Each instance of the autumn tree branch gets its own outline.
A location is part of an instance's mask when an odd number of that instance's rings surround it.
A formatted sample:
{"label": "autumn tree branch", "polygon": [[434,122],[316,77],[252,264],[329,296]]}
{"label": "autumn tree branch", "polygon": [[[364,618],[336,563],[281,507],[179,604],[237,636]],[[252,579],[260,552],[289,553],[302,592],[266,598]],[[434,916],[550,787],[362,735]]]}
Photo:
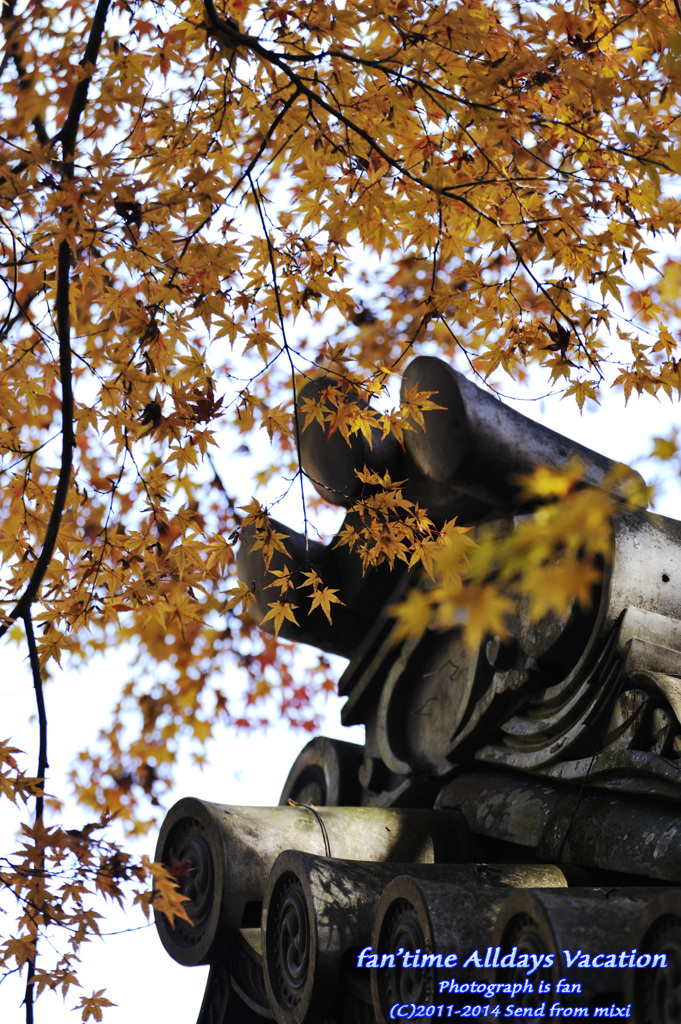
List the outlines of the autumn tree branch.
{"label": "autumn tree branch", "polygon": [[[40,781],[41,789],[36,798],[36,806],[35,821],[36,825],[41,824],[43,819],[45,778],[48,766],[47,751],[47,719],[44,699],[42,675],[37,650],[30,607],[23,616],[29,653],[29,659],[35,693],[39,727],[39,747],[37,777]],[[26,1024],[33,1024],[33,1015],[35,959],[37,955],[37,923],[34,945],[34,958],[27,963],[27,977],[25,994]],[[36,867],[40,875],[44,874],[44,853],[40,853]]]}
{"label": "autumn tree branch", "polygon": [[[53,555],[70,484],[75,438],[73,423],[74,406],[70,339],[71,333],[69,304],[70,298],[70,275],[72,255],[69,241],[63,238],[59,245],[57,261],[55,308],[59,346],[59,364],[62,393],[62,440],[60,470],[54,499],[41,551],[23,593],[9,615],[9,621],[0,626],[0,638],[9,630],[12,621],[26,617],[42,583]],[[74,176],[73,162],[79,123],[86,106],[91,74],[79,81],[75,88],[65,123],[57,137],[61,142],[65,179],[72,180]],[[94,68],[100,48],[110,0],[99,0],[92,25],[81,66]]]}
{"label": "autumn tree branch", "polygon": [[285,321],[277,275],[275,256],[270,234],[266,223],[262,206],[262,199],[249,171],[247,176],[266,241],[280,328],[282,336],[283,347],[289,363],[291,374],[291,385],[293,401],[293,427],[299,473],[303,516],[306,557],[309,549],[308,538],[308,524],[307,511],[303,481],[303,465],[300,438],[300,430],[297,412],[297,389],[295,375],[295,367],[285,328]]}
{"label": "autumn tree branch", "polygon": [[[65,122],[55,139],[61,141],[62,145],[64,163],[71,161],[75,152],[75,147],[80,120],[86,106],[89,87],[98,56],[110,4],[110,0],[99,0],[97,5],[84,55],[79,63],[83,69],[90,72],[80,79],[75,88]],[[66,172],[69,177],[73,177],[73,168]]]}
{"label": "autumn tree branch", "polygon": [[[9,620],[24,619],[39,722],[38,778],[42,780],[40,795],[36,796],[35,826],[42,824],[44,809],[44,790],[47,767],[47,722],[42,678],[31,613],[31,608],[52,559],[70,485],[75,437],[73,423],[74,406],[71,355],[70,291],[71,243],[65,238],[60,241],[57,258],[55,310],[59,348],[59,364],[62,393],[62,442],[59,475],[52,507],[41,551],[22,595],[9,616]],[[62,145],[64,178],[71,181],[74,176],[73,160],[79,123],[86,106],[90,75],[76,85],[65,123],[59,135]],[[99,0],[81,66],[94,67],[100,47],[110,0]],[[40,920],[36,917],[34,925],[33,956],[28,960],[25,996],[26,1024],[33,1024],[34,982]],[[41,119],[38,115],[33,122],[39,142],[43,145],[48,144],[48,136]],[[20,54],[14,54],[14,61],[23,89],[26,78]],[[40,852],[36,866],[37,874],[42,877],[45,871],[44,852]],[[8,631],[9,622],[0,627],[0,637]]]}
{"label": "autumn tree branch", "polygon": [[420,175],[414,173],[385,149],[370,133],[341,110],[338,101],[334,107],[307,84],[303,78],[289,67],[286,59],[261,44],[256,38],[232,29],[232,33],[239,42],[244,44],[254,53],[283,72],[295,87],[298,93],[306,96],[310,103],[320,107],[337,119],[352,133],[362,139],[400,176],[413,182],[439,198],[444,196],[457,202],[504,233],[505,241],[538,290],[550,304],[556,317],[565,321],[573,332],[589,363],[602,380],[603,374],[593,360],[580,336],[579,327],[554,299],[549,290],[539,279],[528,264],[517,245],[501,221],[476,205],[465,196],[450,187],[436,187],[429,183]]}
{"label": "autumn tree branch", "polygon": [[37,777],[41,782],[41,793],[36,798],[36,822],[42,820],[44,805],[44,782],[48,766],[47,751],[47,721],[43,689],[43,683],[31,613],[29,609],[24,616],[24,621],[29,652],[29,659],[33,684],[35,692],[39,727],[39,751]]}

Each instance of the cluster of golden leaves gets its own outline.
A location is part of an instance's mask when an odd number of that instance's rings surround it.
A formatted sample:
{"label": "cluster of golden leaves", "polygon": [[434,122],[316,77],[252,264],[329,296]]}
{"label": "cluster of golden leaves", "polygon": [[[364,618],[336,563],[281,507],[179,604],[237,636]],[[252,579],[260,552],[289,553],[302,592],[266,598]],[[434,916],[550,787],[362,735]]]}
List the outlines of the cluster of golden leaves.
{"label": "cluster of golden leaves", "polygon": [[[17,641],[30,611],[43,678],[67,655],[71,664],[132,640],[140,654],[95,753],[82,754],[74,773],[79,800],[143,829],[145,808],[163,792],[180,741],[202,744],[217,722],[256,725],[268,699],[293,721],[311,728],[315,696],[330,687],[325,658],[295,680],[290,649],[254,635],[248,608],[237,614],[228,579],[240,520],[238,484],[208,460],[228,425],[233,449],[264,427],[274,452],[262,479],[297,475],[292,381],[322,370],[372,396],[417,348],[466,357],[480,377],[501,369],[518,379],[534,364],[582,405],[606,386],[677,396],[681,382],[673,325],[679,302],[679,266],[669,254],[679,229],[681,30],[673,0],[573,0],[563,5],[499,0],[226,1],[221,11],[238,19],[236,61],[222,59],[200,0],[67,0],[57,5],[6,0],[0,21],[4,36],[0,146],[0,252],[4,301],[0,326],[0,606]],[[379,558],[443,566],[441,587],[456,587],[464,553],[478,604],[466,634],[470,643],[503,621],[510,577],[499,590],[458,528],[434,532],[425,511],[406,503],[398,482],[373,480],[351,543],[369,566]],[[535,613],[582,584],[568,558],[538,584]],[[26,840],[47,867],[61,848],[39,816]],[[311,568],[306,583],[312,604],[330,617],[338,599]],[[419,598],[448,622],[459,599],[434,588]],[[582,530],[588,515],[574,495],[570,523],[545,523],[547,551],[554,531]],[[227,660],[240,666],[243,684],[229,692],[222,681]],[[543,554],[523,560],[522,579],[549,571]],[[22,854],[1,877],[21,897]],[[375,425],[401,439],[405,417],[398,411]],[[82,1007],[83,1019],[99,1019],[105,1000],[97,992]],[[11,748],[1,747],[0,779],[14,771]],[[367,416],[335,425],[341,431],[367,430]],[[413,609],[401,628],[419,629],[426,610]],[[534,551],[541,532],[537,524],[527,546]]]}
{"label": "cluster of golden leaves", "polygon": [[[611,473],[602,490],[592,490],[579,487],[584,468],[578,462],[561,469],[539,468],[523,480],[523,497],[537,508],[514,523],[501,522],[479,527],[472,533],[453,526],[431,546],[431,564],[423,562],[425,573],[419,585],[412,588],[395,608],[395,640],[423,633],[427,629],[445,629],[460,625],[465,646],[473,653],[490,633],[506,640],[518,615],[535,624],[550,615],[563,616],[576,604],[590,609],[596,587],[602,582],[603,570],[611,555],[612,516],[622,507],[622,500],[612,497],[620,476],[619,467]],[[628,496],[628,503],[636,507],[644,496],[633,492]]]}
{"label": "cluster of golden leaves", "polygon": [[[104,811],[99,820],[76,830],[46,825],[42,820],[22,826],[20,847],[13,856],[0,858],[0,870],[3,886],[13,891],[20,908],[12,933],[0,941],[0,962],[5,973],[28,968],[33,1000],[44,991],[59,992],[65,999],[72,987],[79,988],[78,969],[83,944],[101,933],[102,911],[108,901],[123,906],[138,905],[148,919],[152,906],[160,906],[172,921],[177,916],[188,918],[182,902],[187,898],[180,894],[171,873],[160,865],[152,865],[147,858],[136,858],[98,835],[110,824],[112,816]],[[2,746],[0,752],[9,771],[3,771],[3,790],[10,786],[26,800],[25,783],[12,756],[21,752]],[[89,997],[81,995],[77,1007],[83,1019],[101,1020],[102,1008],[113,1005],[100,990]],[[153,890],[149,884],[150,876],[155,880]]]}

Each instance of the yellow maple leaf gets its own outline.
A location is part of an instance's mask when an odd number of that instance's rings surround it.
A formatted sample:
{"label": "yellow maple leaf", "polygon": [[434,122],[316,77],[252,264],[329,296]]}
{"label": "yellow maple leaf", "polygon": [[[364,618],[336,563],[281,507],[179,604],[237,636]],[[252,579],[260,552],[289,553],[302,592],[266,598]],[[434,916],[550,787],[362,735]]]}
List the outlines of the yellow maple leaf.
{"label": "yellow maple leaf", "polygon": [[559,468],[542,465],[538,466],[531,474],[517,476],[514,481],[521,486],[521,501],[529,501],[538,499],[563,498],[572,492],[577,484],[583,477],[585,470],[584,466],[577,460],[573,460],[567,466]]}
{"label": "yellow maple leaf", "polygon": [[27,963],[33,963],[35,959],[36,948],[35,941],[35,937],[29,934],[25,934],[13,938],[9,938],[5,943],[3,949],[3,959],[6,960],[10,957],[14,957],[19,968],[21,968]]}
{"label": "yellow maple leaf", "polygon": [[425,421],[422,412],[436,410],[445,410],[444,406],[439,405],[431,400],[431,396],[439,393],[435,391],[419,391],[417,383],[412,388],[406,388],[401,400],[400,413],[406,420],[410,419],[417,423],[422,429],[425,429]]}
{"label": "yellow maple leaf", "polygon": [[281,627],[286,619],[298,625],[292,605],[288,602],[284,601],[277,601],[268,604],[269,611],[264,616],[262,622],[272,619],[274,620],[275,635],[278,635]]}
{"label": "yellow maple leaf", "polygon": [[587,608],[591,605],[592,589],[602,579],[602,573],[592,562],[577,558],[565,559],[547,566],[537,575],[536,582],[529,591],[529,614],[533,620],[538,621],[550,611],[560,615],[564,614],[574,599],[583,607]]}
{"label": "yellow maple leaf", "polygon": [[77,1009],[82,1010],[81,1021],[86,1022],[91,1018],[97,1022],[101,1022],[103,1018],[102,1013],[103,1008],[117,1006],[103,995],[105,989],[95,991],[90,997],[81,996]]}
{"label": "yellow maple leaf", "polygon": [[656,458],[663,460],[668,460],[674,457],[677,453],[679,449],[677,439],[675,430],[668,438],[657,437],[653,438],[654,446],[651,455]]}
{"label": "yellow maple leaf", "polygon": [[429,594],[414,586],[407,593],[404,599],[390,609],[391,613],[395,619],[395,625],[391,638],[396,642],[409,637],[418,637],[424,633],[431,623],[433,618],[433,608]]}
{"label": "yellow maple leaf", "polygon": [[587,398],[598,404],[599,400],[596,382],[585,380],[574,381],[564,392],[563,398],[574,396],[577,401],[579,409],[582,410]]}
{"label": "yellow maple leaf", "polygon": [[158,863],[147,864],[153,878],[153,892],[152,901],[155,909],[167,918],[171,928],[173,928],[176,917],[191,924],[191,919],[184,904],[188,901],[188,897],[182,892],[176,877],[165,865]]}
{"label": "yellow maple leaf", "polygon": [[288,567],[280,570],[269,569],[269,573],[275,578],[266,586],[271,587],[279,587],[282,594],[293,588],[293,576],[292,572]]}
{"label": "yellow maple leaf", "polygon": [[501,591],[498,585],[493,582],[481,585],[468,585],[463,587],[461,591],[464,615],[462,637],[468,651],[475,651],[480,645],[487,634],[496,634],[503,638],[509,635],[507,617],[515,610],[515,604],[509,596]]}
{"label": "yellow maple leaf", "polygon": [[320,607],[331,624],[331,616],[330,605],[333,603],[345,604],[337,597],[338,590],[323,586],[321,578],[315,571],[310,572],[305,572],[301,575],[307,577],[302,586],[313,586],[313,592],[311,596],[311,604],[310,611]]}

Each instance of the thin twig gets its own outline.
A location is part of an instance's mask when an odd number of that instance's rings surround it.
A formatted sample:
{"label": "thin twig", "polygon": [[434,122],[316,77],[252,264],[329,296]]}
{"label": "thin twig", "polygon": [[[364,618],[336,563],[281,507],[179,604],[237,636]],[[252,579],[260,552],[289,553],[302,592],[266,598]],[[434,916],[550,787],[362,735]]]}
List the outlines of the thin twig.
{"label": "thin twig", "polygon": [[[23,616],[29,653],[29,659],[36,700],[39,728],[39,747],[37,777],[40,781],[41,791],[36,797],[35,825],[41,825],[43,820],[45,779],[48,766],[47,751],[47,719],[44,699],[42,675],[38,655],[30,607]],[[37,956],[38,924],[36,919],[36,933],[33,942],[34,953],[33,959],[28,961],[25,997],[24,1001],[26,1009],[26,1024],[33,1024],[33,1013],[35,960]],[[38,877],[44,877],[44,850],[37,856],[36,873]]]}
{"label": "thin twig", "polygon": [[293,421],[294,436],[299,469],[306,555],[308,558],[309,550],[308,524],[304,486],[304,477],[297,406],[297,389],[295,375],[295,367],[290,347],[287,340],[284,316],[277,276],[274,250],[265,219],[259,190],[254,183],[250,172],[248,172],[248,178],[265,237],[267,246],[279,321],[283,345],[291,371],[291,384],[294,408]]}

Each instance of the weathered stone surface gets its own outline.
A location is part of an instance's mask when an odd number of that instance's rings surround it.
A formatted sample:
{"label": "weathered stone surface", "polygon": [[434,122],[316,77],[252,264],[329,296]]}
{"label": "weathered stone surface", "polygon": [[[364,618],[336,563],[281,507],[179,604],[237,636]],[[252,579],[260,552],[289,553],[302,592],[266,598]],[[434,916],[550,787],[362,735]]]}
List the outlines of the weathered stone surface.
{"label": "weathered stone surface", "polygon": [[[605,1008],[609,997],[624,999],[636,1024],[675,1024],[681,1017],[681,593],[681,523],[620,502],[613,516],[611,550],[589,609],[577,605],[533,623],[521,607],[509,622],[510,638],[486,637],[474,655],[465,649],[457,627],[394,644],[389,608],[408,588],[427,585],[416,571],[363,570],[356,552],[312,542],[272,520],[286,547],[268,568],[290,567],[295,583],[311,565],[342,599],[332,619],[296,604],[299,625],[284,623],[282,635],[349,658],[338,688],[346,700],[341,720],[366,726],[364,746],[317,738],[303,749],[284,784],[280,808],[237,808],[184,799],[170,811],[161,832],[156,858],[175,866],[192,923],[156,921],[162,942],[180,964],[212,964],[199,1024],[246,1024],[275,1017],[279,1024],[369,1024],[388,1019],[393,1002],[435,1007],[446,971],[439,964],[360,970],[356,957],[365,946],[389,955],[399,949],[463,956],[478,946],[500,951],[479,969],[488,982],[513,976],[512,957],[520,952],[553,956],[575,945],[601,952],[636,946],[644,957],[665,951],[671,966],[646,973],[620,966],[603,980],[594,973],[582,996],[588,1011]],[[453,518],[503,536],[528,509],[516,479],[541,464],[556,467],[578,458],[584,487],[609,487],[613,462],[523,417],[437,359],[419,356],[406,369],[402,388],[432,391],[441,409],[424,412],[425,428],[406,432],[404,448],[374,432],[371,444],[358,434],[350,445],[313,422],[299,437],[304,470],[322,496],[347,509],[346,525],[356,521],[351,505],[360,492],[357,470],[388,471],[437,524]],[[255,596],[254,615],[264,617],[271,598],[270,577],[251,527],[242,532],[238,572]],[[332,379],[320,378],[301,387],[299,409],[310,399],[328,403]],[[643,488],[638,474],[620,466],[612,496]],[[515,1001],[521,1012],[542,1009],[538,987]],[[554,989],[560,976],[547,968],[541,978]]]}

